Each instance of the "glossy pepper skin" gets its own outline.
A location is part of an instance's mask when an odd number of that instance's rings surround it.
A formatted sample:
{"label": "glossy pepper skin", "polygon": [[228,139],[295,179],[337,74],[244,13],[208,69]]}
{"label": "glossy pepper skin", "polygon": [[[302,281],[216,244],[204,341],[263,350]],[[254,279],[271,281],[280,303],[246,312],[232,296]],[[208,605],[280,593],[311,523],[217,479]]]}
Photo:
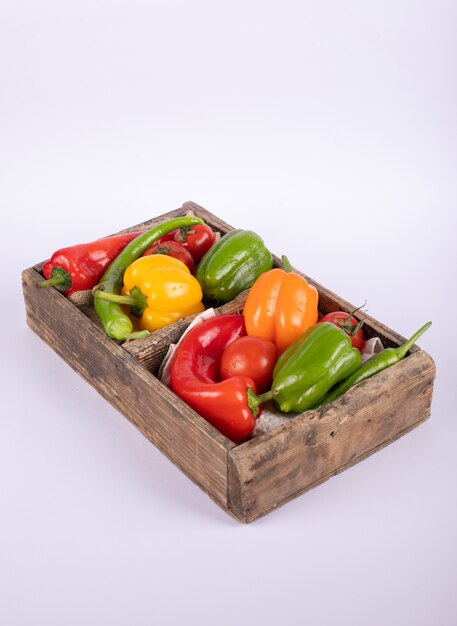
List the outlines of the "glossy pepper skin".
{"label": "glossy pepper skin", "polygon": [[256,281],[248,293],[243,312],[245,319],[247,334],[267,339],[275,343],[281,353],[300,337],[305,330],[318,322],[318,293],[315,287],[308,284],[305,278],[291,271],[291,267],[287,259],[283,257],[284,269],[276,268],[262,274]]}
{"label": "glossy pepper skin", "polygon": [[250,403],[248,389],[255,389],[254,383],[250,378],[239,376],[220,381],[219,375],[220,363],[225,348],[238,338],[246,334],[243,315],[218,315],[200,323],[189,331],[178,345],[172,357],[170,372],[170,388],[184,401],[228,438],[235,442],[245,440],[252,432],[256,422]]}
{"label": "glossy pepper skin", "polygon": [[140,315],[138,328],[152,332],[184,317],[204,311],[201,287],[186,265],[181,261],[170,256],[157,254],[139,258],[126,268],[123,279],[124,285],[121,291],[127,298],[123,300],[123,304],[130,304]]}
{"label": "glossy pepper skin", "polygon": [[261,238],[252,231],[236,229],[231,231],[216,241],[199,263],[196,274],[204,293],[208,298],[221,302],[227,302],[233,299],[243,291],[251,287],[259,276],[272,268],[272,256]]}
{"label": "glossy pepper skin", "polygon": [[105,270],[118,254],[143,231],[137,231],[104,238],[91,242],[62,248],[54,252],[50,259],[44,263],[42,268],[43,274],[47,280],[39,283],[40,289],[53,286],[67,296],[77,291],[92,289],[101,278]]}
{"label": "glossy pepper skin", "polygon": [[343,330],[328,322],[324,322],[311,327],[282,354],[278,360],[273,373],[273,381],[271,391],[256,398],[261,402],[273,398],[280,410],[286,413],[293,412],[299,413],[315,406],[327,393],[332,387],[355,371],[362,363],[360,351],[352,347],[351,340]]}

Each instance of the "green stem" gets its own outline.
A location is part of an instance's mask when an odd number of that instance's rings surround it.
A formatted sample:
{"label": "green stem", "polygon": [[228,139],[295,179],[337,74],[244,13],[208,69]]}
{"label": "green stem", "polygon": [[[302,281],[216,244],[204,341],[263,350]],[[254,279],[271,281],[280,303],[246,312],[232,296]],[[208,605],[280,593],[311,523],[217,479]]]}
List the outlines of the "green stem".
{"label": "green stem", "polygon": [[274,390],[270,390],[262,394],[257,395],[256,398],[258,403],[261,404],[265,403],[273,399],[275,395]]}
{"label": "green stem", "polygon": [[290,262],[286,255],[282,255],[281,259],[282,265],[282,269],[286,272],[288,273],[292,271],[292,267]]}
{"label": "green stem", "polygon": [[147,305],[147,298],[138,287],[134,287],[129,294],[121,294],[105,291],[98,286],[92,290],[93,292],[94,298],[99,298],[106,301],[130,306],[132,314],[138,317],[142,315]]}
{"label": "green stem", "polygon": [[267,402],[273,398],[275,394],[273,390],[271,390],[262,394],[258,395],[255,394],[252,388],[247,388],[247,403],[254,417],[257,418],[260,409],[260,405]]}
{"label": "green stem", "polygon": [[64,292],[71,288],[71,277],[68,271],[61,267],[54,267],[51,272],[51,276],[49,279],[45,280],[38,284],[38,288],[47,288],[52,286],[56,287],[59,291]]}

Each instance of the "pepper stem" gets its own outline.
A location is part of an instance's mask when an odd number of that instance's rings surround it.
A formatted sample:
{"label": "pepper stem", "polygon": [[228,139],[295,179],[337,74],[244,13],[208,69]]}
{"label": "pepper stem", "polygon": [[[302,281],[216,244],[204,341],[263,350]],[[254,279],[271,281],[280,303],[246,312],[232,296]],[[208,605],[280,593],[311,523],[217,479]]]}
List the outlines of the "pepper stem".
{"label": "pepper stem", "polygon": [[256,399],[259,404],[262,404],[267,402],[273,399],[276,394],[275,394],[273,390],[270,390],[262,394],[256,395]]}
{"label": "pepper stem", "polygon": [[247,390],[247,402],[248,406],[252,413],[254,418],[257,418],[260,410],[260,405],[269,401],[275,396],[275,392],[272,390],[259,395],[256,395],[252,388],[249,387]]}
{"label": "pepper stem", "polygon": [[64,292],[71,288],[71,277],[68,271],[61,267],[54,267],[51,272],[51,276],[48,280],[43,281],[37,285],[40,288],[47,288],[53,286],[60,291]]}
{"label": "pepper stem", "polygon": [[397,356],[401,359],[403,358],[412,346],[425,332],[432,324],[431,320],[425,324],[407,341],[399,347],[395,349]]}
{"label": "pepper stem", "polygon": [[282,265],[282,269],[286,272],[288,273],[292,271],[292,267],[290,262],[286,255],[282,255],[281,259]]}
{"label": "pepper stem", "polygon": [[134,287],[129,294],[123,295],[105,291],[100,286],[96,286],[92,291],[93,291],[94,298],[99,298],[103,300],[120,304],[130,305],[132,314],[138,317],[141,316],[147,306],[147,299],[138,287]]}
{"label": "pepper stem", "polygon": [[257,399],[257,397],[255,393],[251,387],[247,387],[247,403],[248,407],[251,411],[254,418],[257,418],[259,413],[259,404],[260,404]]}

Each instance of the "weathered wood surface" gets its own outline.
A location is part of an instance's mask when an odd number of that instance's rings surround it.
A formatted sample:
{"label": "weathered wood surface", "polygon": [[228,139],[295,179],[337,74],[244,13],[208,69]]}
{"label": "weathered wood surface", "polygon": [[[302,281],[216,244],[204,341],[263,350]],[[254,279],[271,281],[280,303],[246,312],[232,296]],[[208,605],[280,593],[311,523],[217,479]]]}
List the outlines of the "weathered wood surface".
{"label": "weathered wood surface", "polygon": [[264,435],[236,447],[229,452],[229,507],[238,518],[246,522],[251,521],[315,486],[393,441],[427,418],[430,412],[435,366],[430,356],[422,350],[417,350],[402,361],[354,387],[332,404],[317,410],[307,412],[295,417],[288,423]]}
{"label": "weathered wood surface", "polygon": [[31,267],[22,274],[27,321],[30,327],[114,406],[119,410],[152,442],[220,505],[227,509],[227,452],[234,445],[191,409],[141,365],[128,351],[110,339],[64,296],[54,289],[40,290],[35,285],[43,278]]}
{"label": "weathered wood surface", "polygon": [[[228,512],[244,523],[252,521],[380,449],[426,419],[429,415],[435,369],[431,357],[415,347],[403,361],[355,387],[330,406],[294,417],[286,424],[240,445],[232,444],[154,377],[170,343],[178,340],[193,318],[187,318],[157,332],[145,340],[125,342],[122,346],[106,337],[91,306],[78,307],[54,289],[39,290],[34,285],[41,280],[41,263],[23,272],[23,286],[29,326],[108,400],[139,428],[141,432]],[[186,202],[182,207],[126,229],[122,232],[150,226],[192,211],[222,234],[232,229],[230,225],[193,202]],[[294,269],[318,289],[320,315],[336,310],[353,311],[354,306],[295,268]],[[368,336],[378,335],[386,345],[399,345],[405,339],[369,315],[362,314]],[[247,292],[231,302],[216,309],[218,314],[241,312]],[[275,265],[281,262],[274,256]]]}

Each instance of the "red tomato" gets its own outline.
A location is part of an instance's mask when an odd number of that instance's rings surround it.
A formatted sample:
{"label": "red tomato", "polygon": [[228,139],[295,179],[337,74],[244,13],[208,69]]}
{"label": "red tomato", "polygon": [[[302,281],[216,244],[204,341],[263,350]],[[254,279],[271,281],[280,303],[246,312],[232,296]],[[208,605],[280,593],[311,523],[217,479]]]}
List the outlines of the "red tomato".
{"label": "red tomato", "polygon": [[204,255],[214,243],[215,239],[214,233],[208,225],[198,224],[183,228],[176,231],[173,239],[188,249],[193,258],[195,263],[198,263]]}
{"label": "red tomato", "polygon": [[143,254],[143,256],[153,254],[161,254],[168,255],[182,261],[189,269],[192,274],[194,267],[194,261],[189,251],[183,246],[177,242],[172,240],[166,241],[157,241],[148,248]]}
{"label": "red tomato", "polygon": [[358,349],[361,353],[363,351],[365,344],[365,337],[362,328],[363,321],[360,322],[349,313],[341,311],[337,311],[329,313],[321,318],[318,322],[330,322],[344,330],[351,339],[353,347]]}
{"label": "red tomato", "polygon": [[270,388],[272,380],[273,370],[279,354],[277,348],[274,343],[269,340],[253,336],[243,336],[232,342],[224,351],[221,359],[220,370],[220,375],[222,380],[235,376],[242,376],[250,378],[254,381],[258,393],[262,393]]}
{"label": "red tomato", "polygon": [[169,232],[165,235],[161,237],[159,241],[162,242],[173,240],[174,240],[175,235],[179,232],[179,229],[176,229]]}

